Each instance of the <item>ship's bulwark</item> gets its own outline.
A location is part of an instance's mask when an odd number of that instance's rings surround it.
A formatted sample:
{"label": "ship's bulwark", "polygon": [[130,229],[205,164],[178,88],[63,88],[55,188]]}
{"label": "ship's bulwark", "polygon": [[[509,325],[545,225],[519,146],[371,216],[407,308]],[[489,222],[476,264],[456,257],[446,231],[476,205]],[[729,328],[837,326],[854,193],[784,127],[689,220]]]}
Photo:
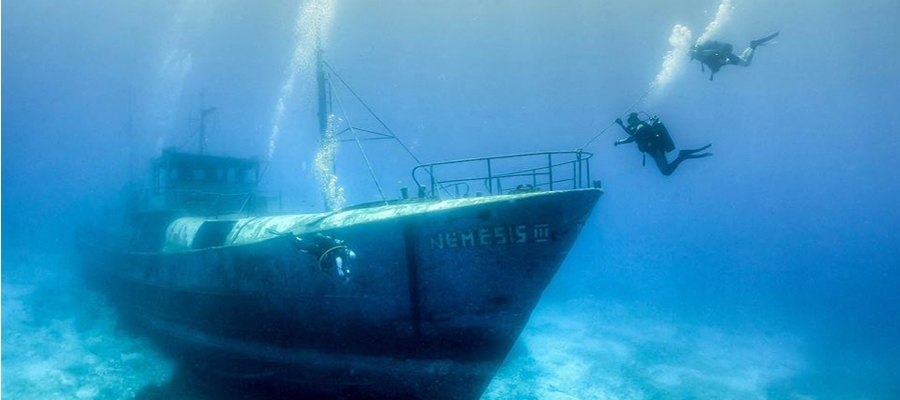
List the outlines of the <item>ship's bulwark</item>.
{"label": "ship's bulwark", "polygon": [[88,266],[89,276],[107,292],[129,321],[154,337],[175,355],[219,376],[245,378],[293,386],[303,392],[346,398],[478,398],[521,332],[541,294],[565,258],[601,191],[591,189],[499,197],[490,200],[340,226],[335,224],[318,232],[344,241],[359,256],[351,268],[351,279],[345,280],[332,271],[323,272],[316,257],[299,250],[294,234],[283,234],[255,242],[195,250],[154,253],[101,252]]}

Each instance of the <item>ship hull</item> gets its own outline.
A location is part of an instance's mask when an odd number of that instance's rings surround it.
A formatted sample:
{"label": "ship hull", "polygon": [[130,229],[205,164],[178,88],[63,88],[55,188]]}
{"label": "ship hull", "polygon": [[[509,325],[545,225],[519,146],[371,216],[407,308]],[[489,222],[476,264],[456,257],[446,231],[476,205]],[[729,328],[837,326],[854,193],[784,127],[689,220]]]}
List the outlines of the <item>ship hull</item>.
{"label": "ship hull", "polygon": [[186,251],[138,253],[94,249],[85,269],[90,280],[106,292],[124,317],[179,357],[219,375],[277,382],[320,397],[353,398],[477,398],[484,390],[522,330],[543,291],[561,265],[601,192],[595,188],[517,196],[370,221],[322,227],[321,233],[344,241],[357,255],[349,281],[322,269],[318,259],[298,249],[294,235],[280,235],[253,242]]}

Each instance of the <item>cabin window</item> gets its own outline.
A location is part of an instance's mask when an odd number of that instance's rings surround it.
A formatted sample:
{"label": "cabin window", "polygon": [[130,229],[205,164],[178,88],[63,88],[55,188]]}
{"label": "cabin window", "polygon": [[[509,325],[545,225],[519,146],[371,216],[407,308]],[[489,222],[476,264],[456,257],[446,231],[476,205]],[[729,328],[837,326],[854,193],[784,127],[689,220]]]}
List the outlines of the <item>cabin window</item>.
{"label": "cabin window", "polygon": [[242,172],[242,177],[241,181],[243,182],[252,183],[254,182],[254,177],[253,170],[251,169],[244,169]]}
{"label": "cabin window", "polygon": [[224,245],[228,235],[236,223],[236,221],[218,220],[211,220],[203,223],[198,230],[191,244],[191,249],[201,249],[213,247],[219,247]]}
{"label": "cabin window", "polygon": [[231,183],[235,182],[237,178],[237,175],[236,171],[234,167],[230,167],[227,169],[227,173],[226,180]]}
{"label": "cabin window", "polygon": [[160,192],[160,188],[161,172],[159,168],[154,168],[153,173],[152,181],[153,189],[153,194],[159,194]]}
{"label": "cabin window", "polygon": [[177,181],[179,177],[178,167],[171,167],[169,170],[169,180],[172,181]]}
{"label": "cabin window", "polygon": [[193,169],[191,175],[191,179],[195,181],[201,181],[206,180],[207,176],[207,171],[204,169],[196,168],[198,169]]}

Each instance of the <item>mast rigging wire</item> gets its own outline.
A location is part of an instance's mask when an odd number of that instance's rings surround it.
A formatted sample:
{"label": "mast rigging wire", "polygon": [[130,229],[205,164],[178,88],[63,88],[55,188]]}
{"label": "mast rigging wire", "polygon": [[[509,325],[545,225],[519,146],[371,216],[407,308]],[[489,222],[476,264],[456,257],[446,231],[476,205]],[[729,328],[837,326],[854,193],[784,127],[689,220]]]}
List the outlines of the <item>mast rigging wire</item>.
{"label": "mast rigging wire", "polygon": [[[361,144],[358,136],[350,118],[343,105],[342,99],[339,92],[335,90],[332,81],[328,79],[328,82],[331,87],[332,96],[337,99],[338,105],[342,113],[347,120],[348,128],[352,134],[370,174],[375,184],[384,203],[388,204],[387,199],[379,182],[376,176],[370,161]],[[364,104],[369,111],[372,111]],[[375,119],[379,119],[376,115]],[[352,89],[349,88],[352,94]]]}
{"label": "mast rigging wire", "polygon": [[394,139],[400,144],[403,148],[418,164],[422,164],[418,157],[401,141],[387,125],[368,105],[342,78],[327,61],[322,60],[322,64],[326,66],[333,76],[335,76],[338,80],[354,97],[378,122],[390,135]]}

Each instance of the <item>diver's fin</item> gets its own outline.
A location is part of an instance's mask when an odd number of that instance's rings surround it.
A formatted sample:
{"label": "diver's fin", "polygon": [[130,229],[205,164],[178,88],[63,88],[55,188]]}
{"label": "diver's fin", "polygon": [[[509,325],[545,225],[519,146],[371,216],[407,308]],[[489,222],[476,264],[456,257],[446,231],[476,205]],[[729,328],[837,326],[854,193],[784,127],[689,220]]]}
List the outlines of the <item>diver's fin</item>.
{"label": "diver's fin", "polygon": [[757,46],[766,44],[766,43],[775,38],[780,34],[780,31],[776,31],[776,32],[770,35],[760,39],[750,41],[750,47],[755,49]]}
{"label": "diver's fin", "polygon": [[690,153],[686,151],[682,150],[679,155],[679,158],[684,159],[692,159],[703,158],[708,157],[713,155],[714,154],[708,152],[699,154]]}
{"label": "diver's fin", "polygon": [[[703,155],[693,156],[696,155],[694,154],[707,149],[711,147],[711,143],[707,145],[697,149],[689,150],[680,150],[679,152],[679,156],[686,157],[692,156],[697,157],[702,157],[707,156]],[[708,154],[707,155],[712,155],[710,154],[706,153]]]}

